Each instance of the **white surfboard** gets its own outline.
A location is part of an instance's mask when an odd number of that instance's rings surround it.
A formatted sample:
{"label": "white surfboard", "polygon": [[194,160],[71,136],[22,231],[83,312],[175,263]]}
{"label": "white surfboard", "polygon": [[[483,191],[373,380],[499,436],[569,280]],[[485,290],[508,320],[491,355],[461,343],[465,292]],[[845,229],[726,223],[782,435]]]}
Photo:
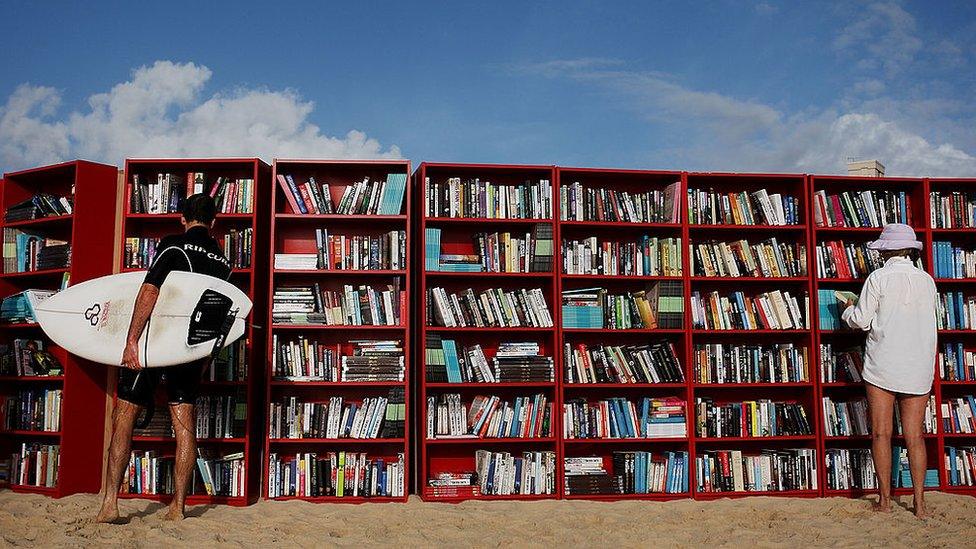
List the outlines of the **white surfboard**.
{"label": "white surfboard", "polygon": [[[247,295],[230,283],[210,276],[185,272],[171,272],[160,289],[160,294],[140,343],[140,362],[145,367],[162,367],[183,364],[210,356],[217,338],[216,333],[227,317],[226,310],[239,309],[223,345],[229,345],[244,334],[252,304]],[[35,317],[47,336],[66,351],[95,362],[108,365],[120,365],[136,297],[145,277],[146,271],[133,271],[90,280],[68,288],[34,305]]]}

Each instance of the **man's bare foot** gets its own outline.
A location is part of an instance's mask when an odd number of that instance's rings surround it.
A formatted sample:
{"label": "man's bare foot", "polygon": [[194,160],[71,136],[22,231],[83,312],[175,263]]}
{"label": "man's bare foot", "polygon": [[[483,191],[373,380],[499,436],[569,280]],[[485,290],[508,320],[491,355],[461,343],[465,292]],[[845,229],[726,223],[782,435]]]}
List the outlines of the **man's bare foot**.
{"label": "man's bare foot", "polygon": [[882,512],[886,513],[891,511],[891,499],[882,499],[875,503],[872,508],[874,512]]}
{"label": "man's bare foot", "polygon": [[115,524],[123,524],[127,523],[127,520],[121,517],[119,513],[117,503],[115,505],[109,504],[104,504],[95,519],[96,523]]}
{"label": "man's bare foot", "polygon": [[170,506],[168,511],[164,517],[164,520],[171,521],[182,521],[185,517],[182,509],[172,506]]}

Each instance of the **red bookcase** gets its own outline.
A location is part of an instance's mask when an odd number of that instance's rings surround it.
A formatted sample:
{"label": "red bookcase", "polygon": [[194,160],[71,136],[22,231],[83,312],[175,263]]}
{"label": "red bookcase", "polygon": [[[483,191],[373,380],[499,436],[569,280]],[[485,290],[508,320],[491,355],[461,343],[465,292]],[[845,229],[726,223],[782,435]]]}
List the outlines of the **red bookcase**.
{"label": "red bookcase", "polygon": [[[125,199],[122,232],[123,236],[120,271],[138,270],[126,265],[126,238],[161,238],[167,235],[182,232],[179,213],[151,214],[131,211],[132,184],[136,175],[141,181],[156,182],[158,174],[174,174],[184,177],[189,173],[203,173],[205,178],[204,190],[208,192],[218,178],[253,179],[253,193],[244,213],[218,213],[212,234],[221,244],[230,230],[251,229],[251,265],[234,268],[230,281],[246,292],[254,304],[250,317],[251,324],[244,334],[246,378],[229,381],[203,381],[200,397],[216,397],[234,395],[238,402],[246,402],[246,415],[242,432],[236,433],[234,438],[203,438],[198,440],[198,447],[217,456],[243,452],[246,473],[244,495],[236,497],[192,493],[186,501],[190,504],[217,504],[246,505],[257,500],[260,490],[260,453],[262,449],[265,348],[263,330],[254,323],[265,319],[267,270],[262,263],[267,256],[268,243],[267,220],[270,215],[270,166],[256,158],[217,158],[213,159],[127,159],[125,166]],[[175,449],[175,440],[169,437],[149,436],[134,436],[132,450],[141,453],[151,450],[161,457],[171,457]],[[169,500],[171,495],[123,494],[119,497],[159,500]],[[166,412],[165,400],[157,401],[157,414]]]}
{"label": "red bookcase", "polygon": [[[925,224],[928,229],[920,238],[924,238],[925,245],[924,255],[927,268],[935,280],[938,292],[961,291],[968,296],[976,281],[973,277],[961,278],[939,277],[934,254],[936,242],[949,242],[952,246],[964,248],[969,251],[976,250],[976,227],[945,228],[938,224],[934,211],[937,207],[936,196],[944,196],[950,193],[965,193],[971,196],[976,190],[976,179],[933,179],[925,179],[924,186],[925,209],[924,216]],[[948,447],[976,447],[976,434],[947,433],[943,421],[945,414],[941,404],[945,399],[976,395],[976,380],[950,380],[943,377],[937,364],[934,390],[939,416],[937,441],[927,439],[930,467],[939,466],[941,489],[945,491],[976,496],[976,486],[952,486],[946,456]],[[966,351],[971,351],[976,343],[976,330],[940,330],[938,336],[939,345],[961,343]]]}
{"label": "red bookcase", "polygon": [[[361,161],[276,159],[273,168],[271,247],[266,260],[271,272],[267,287],[269,304],[276,288],[317,284],[322,290],[340,290],[346,285],[378,288],[397,284],[403,292],[400,326],[300,324],[274,324],[270,304],[266,320],[270,327],[265,344],[268,358],[264,403],[266,407],[294,398],[300,403],[328,403],[331,397],[341,397],[344,404],[361,404],[364,398],[385,397],[398,388],[404,391],[405,431],[401,438],[271,438],[268,421],[263,426],[265,455],[262,463],[263,495],[269,497],[270,456],[275,453],[282,461],[291,461],[297,454],[316,454],[320,460],[326,452],[364,453],[374,464],[378,458],[389,464],[402,456],[404,496],[277,496],[277,500],[298,499],[316,502],[351,503],[405,501],[410,490],[410,440],[412,423],[410,380],[413,356],[410,330],[411,246],[412,193],[409,188],[410,162],[395,160]],[[275,337],[282,343],[302,337],[330,348],[338,346],[341,356],[351,355],[354,340],[400,340],[404,352],[405,364],[404,381],[365,381],[361,382],[288,380],[275,376],[272,361],[277,352],[274,346]],[[400,269],[333,269],[298,270],[275,267],[275,254],[317,253],[316,229],[324,229],[333,237],[380,237],[393,231],[405,231],[405,266]],[[313,178],[317,185],[328,184],[334,213],[346,189],[367,177],[369,181],[385,181],[390,174],[403,174],[404,194],[401,212],[395,215],[363,215],[302,213],[294,209],[280,179],[289,176],[299,186]]]}
{"label": "red bookcase", "polygon": [[[703,296],[716,290],[723,297],[734,291],[742,291],[748,296],[775,290],[789,291],[803,305],[803,296],[812,294],[808,263],[808,275],[796,277],[740,277],[732,278],[696,276],[690,268],[686,269],[686,320],[690,335],[688,339],[689,409],[695,408],[695,399],[706,398],[717,404],[764,399],[780,402],[796,402],[803,406],[812,429],[808,436],[781,436],[721,438],[701,437],[694,427],[698,411],[690,411],[692,448],[692,487],[696,500],[755,495],[774,495],[804,497],[816,497],[820,490],[722,492],[700,491],[696,488],[695,460],[709,451],[741,451],[744,456],[755,456],[763,450],[816,449],[819,424],[816,409],[816,388],[813,370],[814,320],[810,319],[810,328],[791,330],[715,330],[693,329],[691,302],[691,293],[697,291]],[[691,190],[712,190],[722,193],[750,193],[764,189],[769,193],[778,193],[798,199],[797,215],[799,223],[786,225],[687,224],[686,238],[689,246],[706,241],[728,242],[745,238],[751,245],[775,237],[779,243],[803,244],[809,253],[807,238],[808,196],[805,176],[789,174],[743,174],[687,173],[686,178],[686,201]],[[789,344],[806,349],[810,368],[810,380],[787,383],[698,383],[695,374],[694,354],[696,345],[720,344],[762,345]]]}
{"label": "red bookcase", "polygon": [[[538,223],[552,226],[554,247],[558,245],[558,228],[555,223],[556,201],[555,170],[552,166],[422,163],[414,175],[417,210],[415,264],[418,271],[414,321],[415,347],[416,424],[419,456],[417,490],[423,499],[433,501],[460,501],[464,499],[534,499],[558,497],[561,483],[559,472],[561,457],[558,435],[561,431],[558,398],[559,377],[557,331],[559,324],[557,280],[555,272],[451,272],[426,270],[427,254],[470,254],[475,253],[474,235],[478,233],[498,233],[511,232],[513,237],[523,235]],[[542,393],[553,408],[549,436],[521,438],[427,438],[427,397],[458,393],[462,401],[469,406],[474,396],[497,396],[505,401]],[[539,344],[539,353],[554,358],[555,381],[538,383],[428,383],[425,368],[425,351],[428,334],[455,341],[459,353],[466,346],[481,345],[487,359],[491,360],[501,342],[533,342]],[[477,292],[488,288],[519,289],[542,289],[553,320],[553,328],[524,327],[520,328],[462,327],[448,328],[429,325],[428,289],[442,287],[449,294],[470,288]],[[554,493],[547,495],[477,495],[469,494],[435,495],[428,487],[428,480],[442,473],[466,473],[475,471],[475,455],[478,450],[510,453],[513,457],[529,451],[554,452],[557,467]],[[446,185],[449,178],[514,185],[545,180],[552,186],[552,215],[530,219],[504,219],[473,217],[428,216],[428,201],[432,200],[426,184]],[[427,250],[426,233],[428,229],[439,229],[441,233],[441,250]]]}
{"label": "red bookcase", "polygon": [[[687,292],[687,254],[684,198],[685,192],[683,172],[575,168],[556,167],[556,178],[559,197],[556,266],[558,277],[556,308],[561,309],[562,291],[600,287],[615,295],[650,290],[661,281],[679,282],[682,299]],[[648,452],[655,458],[669,452],[684,452],[690,457],[691,410],[687,403],[691,397],[688,363],[688,346],[690,333],[682,314],[681,327],[660,327],[651,329],[571,328],[565,326],[566,318],[561,314],[557,337],[558,344],[557,377],[559,381],[559,413],[563,415],[563,404],[584,399],[589,404],[604,399],[621,397],[635,403],[646,397],[655,398],[677,397],[686,403],[685,436],[672,438],[568,438],[563,428],[560,440],[559,484],[561,497],[568,499],[599,499],[603,500],[646,499],[664,500],[690,497],[690,491],[614,494],[569,494],[565,482],[565,460],[581,457],[601,457],[605,470],[612,475],[623,473],[614,469],[614,452]],[[664,343],[670,343],[682,368],[683,382],[676,383],[571,383],[567,375],[567,349],[572,352],[584,344],[589,350],[599,345],[624,346]],[[563,242],[579,242],[595,236],[599,242],[632,243],[644,236],[677,239],[681,260],[676,273],[639,275],[587,274],[567,274]],[[587,221],[578,219],[567,210],[567,199],[562,196],[576,188],[598,192],[602,189],[633,195],[655,191],[662,192],[671,184],[676,184],[677,219],[673,222]]]}
{"label": "red bookcase", "polygon": [[[931,244],[927,226],[927,200],[923,179],[897,178],[878,178],[814,175],[809,177],[811,197],[811,272],[814,288],[813,296],[816,310],[822,314],[819,290],[845,290],[860,293],[866,277],[848,278],[827,278],[817,271],[815,246],[825,242],[863,243],[876,239],[882,228],[822,226],[814,221],[815,193],[825,191],[828,196],[840,193],[882,190],[904,192],[910,204],[910,222],[921,241]],[[863,384],[839,381],[823,383],[822,368],[829,357],[823,356],[821,345],[829,344],[833,351],[862,348],[865,340],[864,333],[846,328],[832,330],[822,329],[819,322],[815,325],[817,338],[816,360],[817,383],[818,387],[817,412],[820,422],[824,421],[824,398],[829,398],[836,402],[857,400],[865,397]],[[827,496],[857,496],[866,492],[859,489],[835,490],[828,487],[827,452],[833,449],[871,449],[870,436],[828,436],[828,426],[822,426],[820,433],[820,456],[822,493]],[[930,469],[941,468],[937,433],[925,435]],[[927,246],[923,259],[926,269],[931,268],[931,253]],[[892,493],[899,494],[912,493],[910,488],[895,488]],[[904,440],[895,435],[892,444],[904,446]],[[938,384],[934,391],[938,403]]]}
{"label": "red bookcase", "polygon": [[[3,228],[16,229],[41,236],[70,242],[72,254],[70,268],[0,274],[0,295],[6,297],[27,289],[59,289],[66,274],[72,285],[113,272],[113,263],[118,169],[113,166],[78,160],[59,164],[5,174],[0,195],[2,210],[42,193],[73,197],[73,214],[2,224]],[[59,497],[81,492],[97,493],[101,488],[102,446],[104,434],[104,397],[106,377],[104,368],[70,354],[47,340],[37,324],[0,325],[0,344],[11,345],[14,339],[41,339],[46,347],[62,364],[63,376],[0,377],[0,398],[17,394],[21,390],[61,389],[62,393],[60,432],[26,431],[0,431],[0,454],[5,459],[21,449],[22,444],[60,445],[60,458],[57,482],[53,487],[26,486],[13,483],[9,486],[13,491],[34,492]]]}

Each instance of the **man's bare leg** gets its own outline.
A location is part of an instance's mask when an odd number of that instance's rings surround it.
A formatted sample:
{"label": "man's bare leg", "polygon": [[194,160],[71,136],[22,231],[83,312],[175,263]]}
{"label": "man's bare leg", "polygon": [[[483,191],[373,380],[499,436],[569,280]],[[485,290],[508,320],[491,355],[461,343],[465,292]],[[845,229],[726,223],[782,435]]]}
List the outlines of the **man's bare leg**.
{"label": "man's bare leg", "polygon": [[867,383],[865,384],[869,405],[872,436],[872,457],[878,479],[880,497],[876,510],[886,512],[891,511],[891,476],[892,458],[891,453],[892,419],[895,400],[895,394]]}
{"label": "man's bare leg", "polygon": [[118,496],[123,477],[126,471],[130,457],[132,434],[135,422],[144,407],[119,399],[113,413],[113,431],[108,453],[107,480],[101,508],[96,518],[97,523],[119,523]]}
{"label": "man's bare leg", "polygon": [[915,515],[920,518],[925,518],[924,499],[924,484],[927,462],[927,455],[923,432],[925,411],[929,396],[925,395],[913,395],[902,397],[899,401],[901,414],[902,428],[905,438],[909,459],[914,495]]}
{"label": "man's bare leg", "polygon": [[185,502],[192,478],[196,457],[195,416],[194,404],[180,403],[178,404],[170,404],[171,416],[176,439],[175,479],[174,498],[171,503],[170,508],[165,518],[169,520],[182,520],[184,516]]}

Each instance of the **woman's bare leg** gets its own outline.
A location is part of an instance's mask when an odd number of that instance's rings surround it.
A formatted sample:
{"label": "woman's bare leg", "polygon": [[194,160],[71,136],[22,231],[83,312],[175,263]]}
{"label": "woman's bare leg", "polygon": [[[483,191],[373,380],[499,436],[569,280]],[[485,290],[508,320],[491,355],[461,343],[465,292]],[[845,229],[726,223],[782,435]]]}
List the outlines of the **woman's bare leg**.
{"label": "woman's bare leg", "polygon": [[902,427],[908,452],[914,494],[915,514],[920,518],[924,518],[925,514],[924,503],[924,485],[927,463],[926,448],[923,433],[925,411],[929,396],[925,395],[908,395],[899,399]]}
{"label": "woman's bare leg", "polygon": [[895,399],[894,393],[867,383],[865,383],[870,413],[872,441],[872,457],[878,479],[880,497],[877,510],[886,512],[891,510],[891,474],[892,462],[891,449],[892,421]]}

